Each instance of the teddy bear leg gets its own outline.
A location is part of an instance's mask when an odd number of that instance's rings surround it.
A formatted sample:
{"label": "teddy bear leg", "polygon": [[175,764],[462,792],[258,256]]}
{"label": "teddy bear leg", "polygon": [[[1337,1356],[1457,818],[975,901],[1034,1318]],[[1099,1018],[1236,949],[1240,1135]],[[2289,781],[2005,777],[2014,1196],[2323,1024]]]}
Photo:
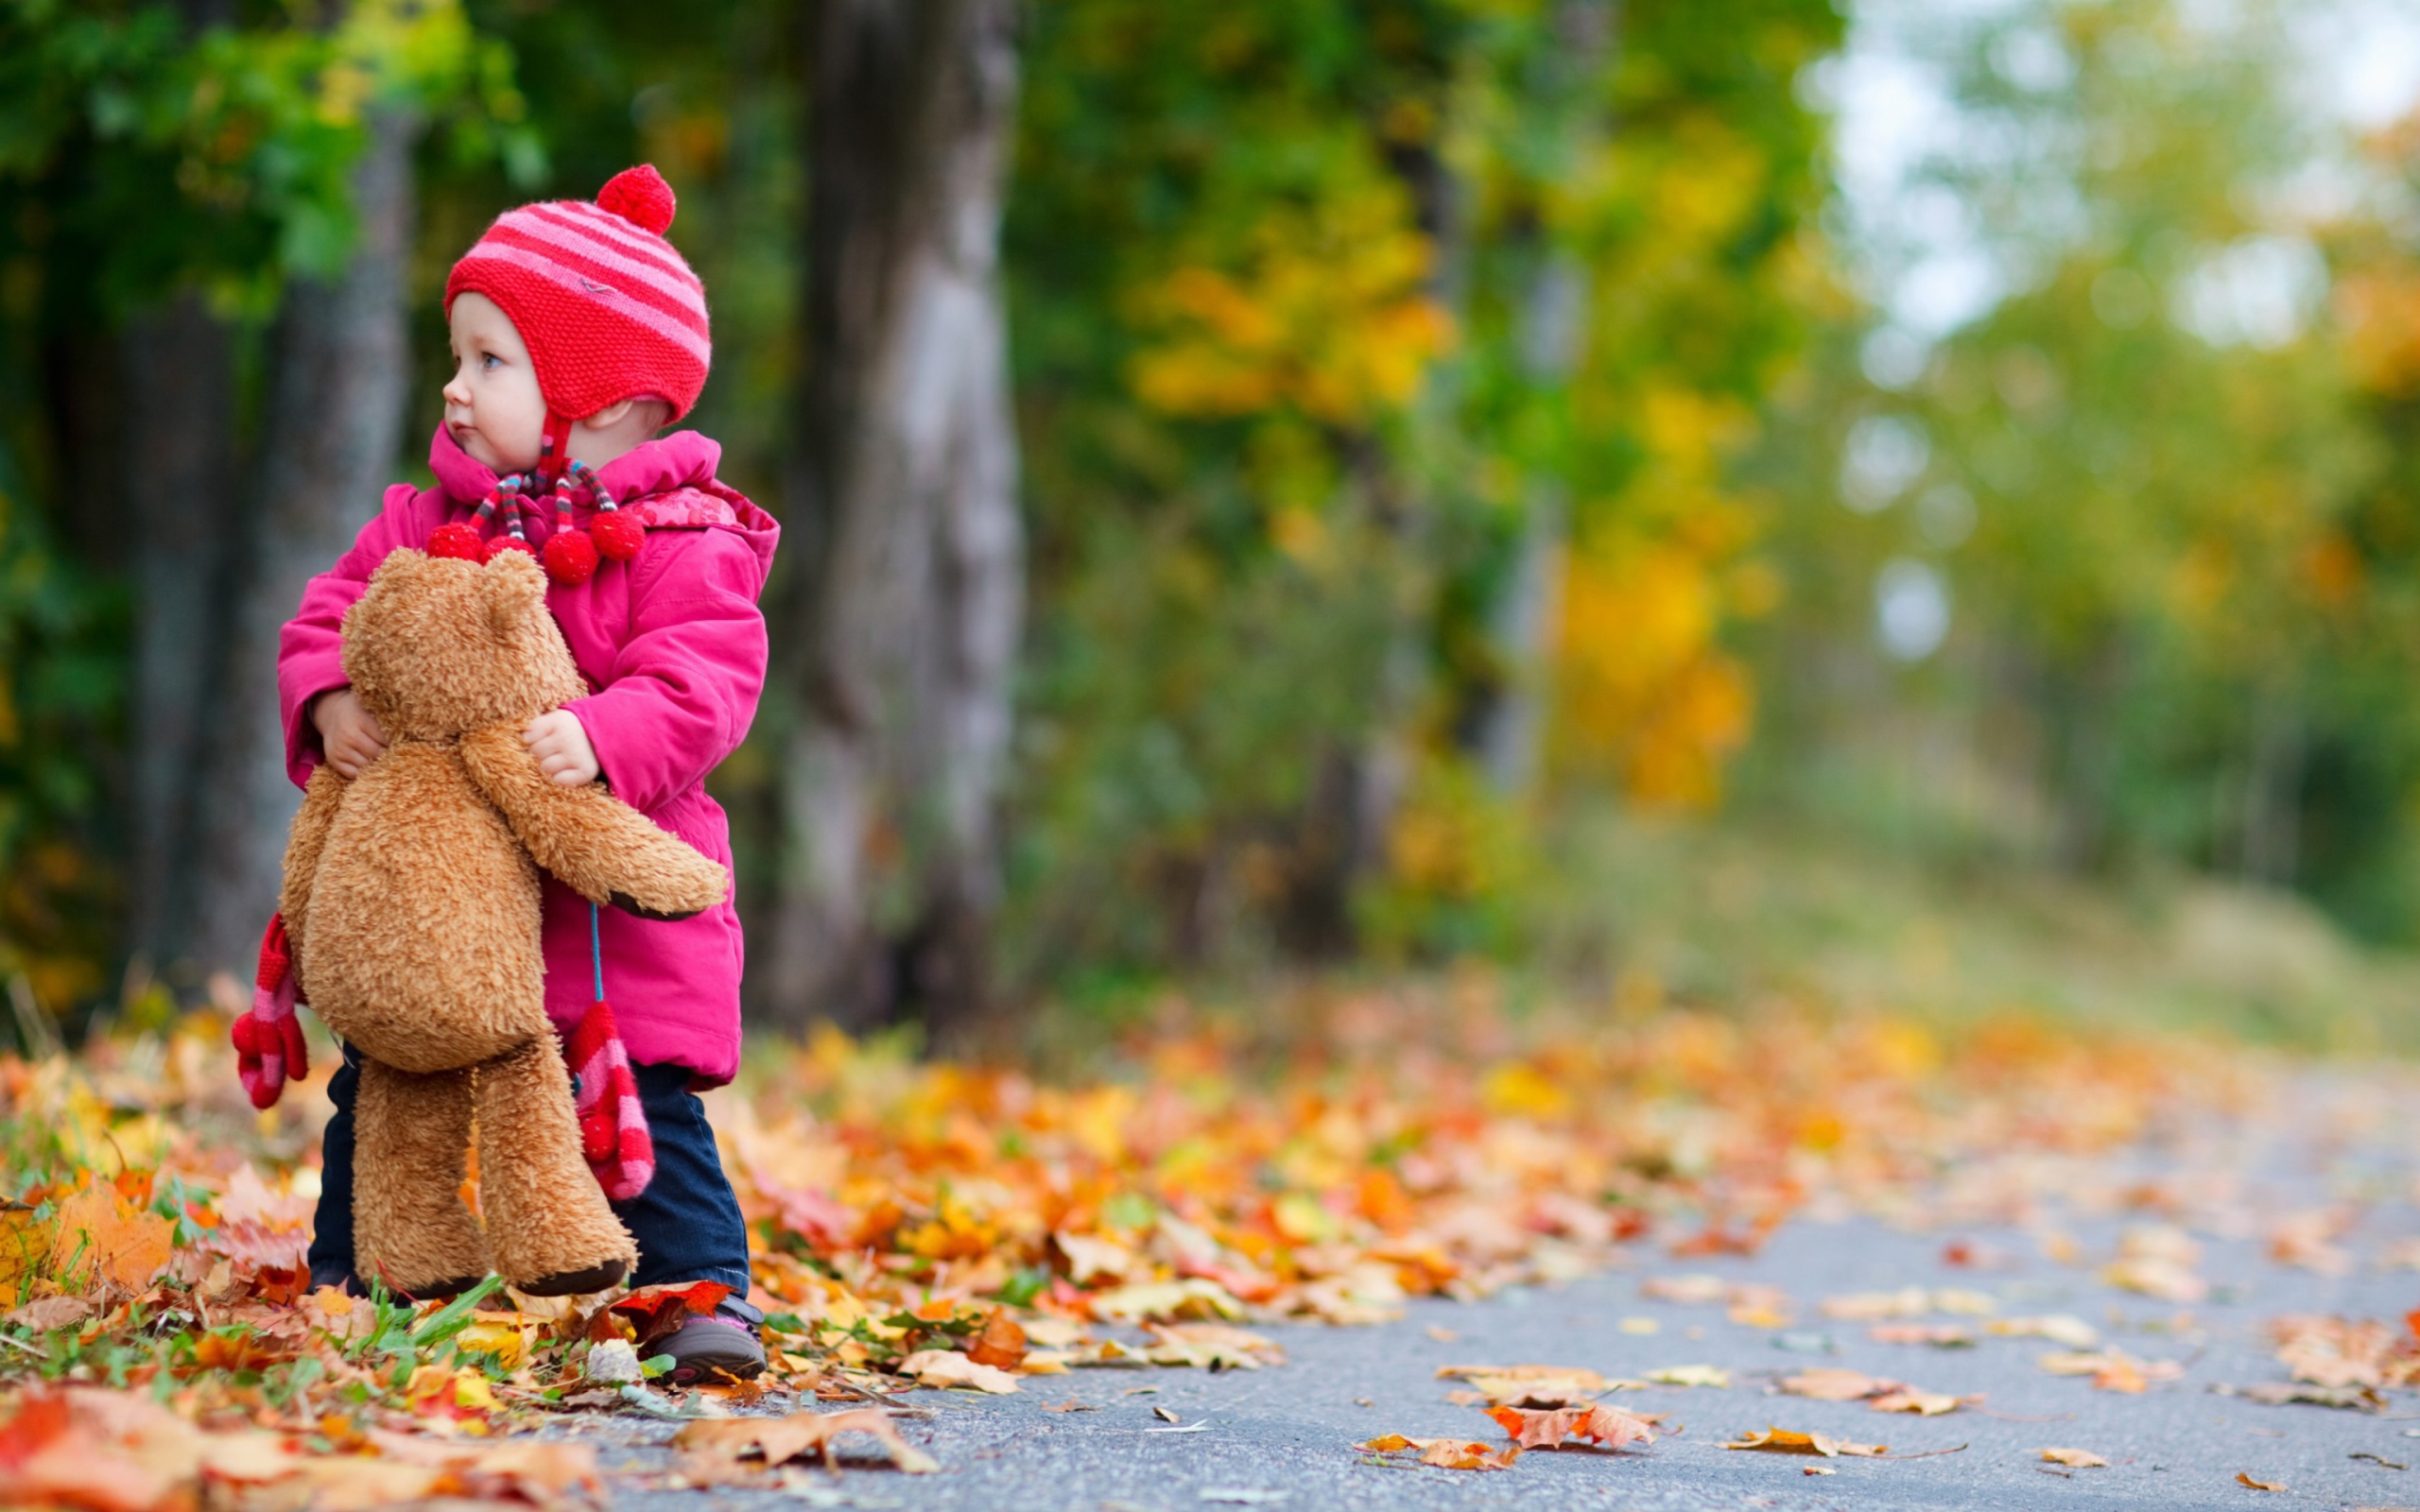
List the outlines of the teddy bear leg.
{"label": "teddy bear leg", "polygon": [[612,1211],[582,1156],[570,1083],[560,1051],[550,1039],[531,1042],[480,1065],[476,1075],[476,1117],[482,1209],[498,1272],[521,1291],[541,1297],[602,1291],[619,1282],[636,1263],[636,1245]]}
{"label": "teddy bear leg", "polygon": [[356,1150],[354,1205],[357,1274],[414,1297],[449,1297],[475,1285],[489,1268],[483,1235],[461,1197],[473,1111],[473,1080],[467,1070],[415,1075],[365,1057],[355,1107]]}

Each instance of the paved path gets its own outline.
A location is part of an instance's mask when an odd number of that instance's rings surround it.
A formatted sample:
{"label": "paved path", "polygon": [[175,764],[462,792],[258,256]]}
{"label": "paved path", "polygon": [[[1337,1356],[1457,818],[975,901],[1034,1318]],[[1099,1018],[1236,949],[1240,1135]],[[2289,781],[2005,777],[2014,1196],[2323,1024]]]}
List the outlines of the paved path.
{"label": "paved path", "polygon": [[[2385,1415],[2247,1401],[2211,1387],[2286,1380],[2264,1334],[2271,1318],[2296,1311],[2397,1319],[2420,1302],[2420,1273],[2380,1263],[2420,1226],[2408,1158],[2411,1130],[2394,1105],[2314,1081],[2270,1119],[2230,1123],[2122,1161],[2030,1163],[1956,1181],[1940,1204],[1955,1218],[1995,1211],[2022,1221],[1910,1228],[1865,1217],[1789,1223],[1756,1258],[1682,1262],[1643,1251],[1634,1269],[1470,1303],[1420,1302],[1400,1324],[1366,1329],[1271,1328],[1289,1352],[1286,1366],[1253,1372],[1093,1370],[1029,1380],[1014,1398],[921,1391],[899,1400],[925,1414],[902,1423],[946,1469],[926,1478],[854,1469],[801,1492],[676,1492],[660,1486],[667,1425],[602,1421],[586,1430],[618,1471],[618,1507],[673,1512],[800,1505],[1086,1512],[1190,1512],[1237,1503],[1308,1508],[1820,1508],[2420,1507],[2420,1469],[2394,1469],[2355,1453],[2420,1468],[2420,1395],[2391,1393]],[[1616,1405],[1668,1414],[1676,1431],[1645,1451],[1529,1452],[1510,1471],[1480,1473],[1374,1465],[1352,1445],[1381,1433],[1501,1439],[1476,1409],[1450,1404],[1436,1366],[1460,1363],[1582,1365],[1615,1377],[1699,1363],[1729,1368],[1733,1386],[1622,1392]],[[1871,1342],[1865,1325],[1822,1318],[1817,1304],[1837,1294],[1910,1285],[1982,1289],[1997,1297],[2001,1314],[2072,1313],[2137,1359],[2184,1361],[2184,1376],[2131,1397],[2041,1370],[2045,1340],[1994,1337],[1954,1349]],[[2097,1269],[2143,1213],[2127,1203],[2162,1208],[2199,1236],[2213,1298],[2189,1310],[2108,1286]],[[1982,1409],[1924,1418],[1766,1393],[1764,1373],[1841,1366],[1945,1392],[1985,1395]],[[1785,1331],[1730,1322],[1721,1305],[1682,1305],[1642,1297],[1642,1280],[1685,1272],[1780,1287],[1797,1300],[1799,1321]],[[1894,1455],[1965,1447],[1962,1452],[1907,1461],[1815,1460],[1721,1450],[1721,1438],[1768,1424],[1888,1445]],[[2289,1213],[2330,1207],[2354,1222],[2340,1243],[2356,1267],[2334,1277],[2273,1262],[2267,1234]],[[2095,1451],[2112,1467],[2055,1474],[2037,1452],[2053,1444]],[[1945,1262],[1952,1237],[1999,1261],[1984,1268]],[[1152,1407],[1170,1408],[1201,1432],[1161,1433]],[[2238,1472],[2288,1487],[2276,1495],[2238,1485]],[[1047,1412],[1074,1400],[1096,1411]]]}

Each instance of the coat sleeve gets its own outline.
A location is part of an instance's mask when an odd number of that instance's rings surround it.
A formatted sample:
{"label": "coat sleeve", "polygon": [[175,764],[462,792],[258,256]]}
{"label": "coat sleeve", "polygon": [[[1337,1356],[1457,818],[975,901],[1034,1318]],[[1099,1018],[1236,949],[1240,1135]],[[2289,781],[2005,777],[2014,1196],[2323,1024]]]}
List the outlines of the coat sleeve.
{"label": "coat sleeve", "polygon": [[[748,543],[726,531],[655,531],[632,578],[631,634],[620,647],[601,692],[565,706],[580,720],[614,793],[634,808],[649,813],[698,782],[740,745],[752,721],[766,674],[769,637],[756,599],[763,571]],[[666,547],[659,563],[652,559],[658,540]]]}
{"label": "coat sleeve", "polygon": [[381,512],[364,525],[352,547],[328,570],[308,581],[296,614],[282,628],[279,646],[278,685],[288,774],[298,786],[304,785],[324,758],[319,735],[306,717],[309,705],[320,695],[347,685],[341,653],[342,616],[366,591],[370,576],[393,548],[425,538],[425,529],[415,529],[424,509],[419,491],[406,483],[389,487]]}

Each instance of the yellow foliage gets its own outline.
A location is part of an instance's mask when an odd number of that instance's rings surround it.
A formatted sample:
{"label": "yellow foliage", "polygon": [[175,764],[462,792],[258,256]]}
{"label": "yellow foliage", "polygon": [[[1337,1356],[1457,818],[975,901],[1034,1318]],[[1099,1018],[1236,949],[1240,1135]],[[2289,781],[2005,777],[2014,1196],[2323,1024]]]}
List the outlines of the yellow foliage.
{"label": "yellow foliage", "polygon": [[1167,414],[1199,417],[1239,417],[1289,408],[1329,424],[1360,425],[1410,401],[1430,365],[1451,344],[1452,321],[1425,290],[1432,249],[1411,223],[1410,208],[1400,185],[1376,178],[1313,204],[1271,209],[1254,225],[1237,266],[1217,266],[1209,258],[1178,267],[1130,300],[1138,325],[1157,338],[1134,359],[1130,379],[1143,402]]}
{"label": "yellow foliage", "polygon": [[1714,644],[1724,595],[1718,564],[1680,541],[1577,550],[1566,562],[1559,630],[1560,744],[1567,759],[1616,772],[1633,798],[1664,807],[1711,807],[1720,798],[1720,764],[1746,740],[1754,698],[1744,669]]}
{"label": "yellow foliage", "polygon": [[2420,273],[2399,264],[2347,275],[2341,287],[2340,304],[2347,361],[2357,382],[2367,389],[2392,397],[2420,391]]}

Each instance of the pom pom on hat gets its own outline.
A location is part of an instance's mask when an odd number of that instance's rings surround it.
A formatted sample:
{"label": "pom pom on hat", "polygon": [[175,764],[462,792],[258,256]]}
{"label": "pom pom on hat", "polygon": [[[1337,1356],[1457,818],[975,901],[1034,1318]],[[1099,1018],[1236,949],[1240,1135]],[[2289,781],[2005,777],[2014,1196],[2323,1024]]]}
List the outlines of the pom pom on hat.
{"label": "pom pom on hat", "polygon": [[666,233],[675,218],[678,201],[671,188],[651,164],[641,164],[614,175],[598,193],[596,202],[599,208],[618,215],[648,232],[660,236]]}

